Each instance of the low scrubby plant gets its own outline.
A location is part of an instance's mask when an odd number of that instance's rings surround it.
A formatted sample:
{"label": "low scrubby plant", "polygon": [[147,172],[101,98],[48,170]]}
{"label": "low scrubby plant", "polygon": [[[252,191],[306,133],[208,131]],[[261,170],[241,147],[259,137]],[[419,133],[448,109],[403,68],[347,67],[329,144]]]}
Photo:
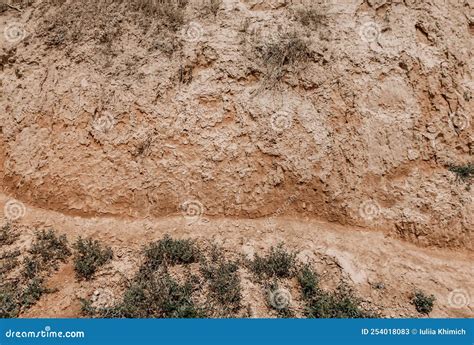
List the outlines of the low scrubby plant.
{"label": "low scrubby plant", "polygon": [[23,262],[23,266],[22,275],[25,279],[33,279],[37,277],[41,271],[42,269],[40,261],[30,257],[26,257]]}
{"label": "low scrubby plant", "polygon": [[238,272],[239,268],[237,262],[228,261],[217,253],[215,253],[211,259],[213,261],[203,260],[200,270],[204,278],[207,278],[209,289],[213,298],[226,310],[233,311],[238,311],[241,307],[242,294],[241,291],[241,281]]}
{"label": "low scrubby plant", "polygon": [[368,318],[376,316],[365,310],[360,306],[360,301],[348,287],[344,285],[340,285],[335,292],[326,292],[319,287],[319,280],[317,275],[309,266],[305,266],[300,271],[298,275],[298,279],[305,304],[305,316],[309,318]]}
{"label": "low scrubby plant", "polygon": [[310,298],[314,296],[318,293],[318,289],[319,279],[317,275],[311,268],[309,265],[306,265],[298,271],[298,281],[300,285],[302,292],[304,298],[306,299]]}
{"label": "low scrubby plant", "polygon": [[35,278],[23,283],[17,281],[2,283],[0,285],[0,318],[17,318],[21,312],[29,308],[38,301],[43,294],[49,291],[44,287],[42,278]]}
{"label": "low scrubby plant", "polygon": [[18,250],[13,250],[9,251],[4,251],[4,252],[0,254],[0,280],[2,279],[2,275],[3,275],[11,271],[17,267],[19,262],[18,257],[19,255],[20,257],[20,251]]}
{"label": "low scrubby plant", "polygon": [[36,303],[44,293],[51,292],[44,285],[45,276],[51,268],[56,268],[58,262],[65,262],[70,253],[65,236],[58,236],[51,230],[45,231],[44,230],[36,233],[31,247],[28,251],[29,255],[23,259],[22,266],[17,272],[8,276],[3,276],[18,265],[19,261],[20,251],[16,250],[5,252],[1,254],[0,259],[2,264],[0,267],[0,317],[16,317]]}
{"label": "low scrubby plant", "polygon": [[108,262],[113,258],[113,250],[109,247],[103,247],[99,241],[90,239],[83,239],[80,237],[73,246],[75,250],[74,259],[74,268],[78,278],[87,280],[91,279],[97,270]]}
{"label": "low scrubby plant", "polygon": [[158,269],[163,264],[167,265],[186,264],[198,262],[200,258],[200,251],[194,241],[186,239],[187,240],[176,240],[166,235],[163,239],[149,245],[145,250],[145,263],[144,267],[151,269]]}
{"label": "low scrubby plant", "polygon": [[411,300],[416,309],[419,313],[428,315],[432,310],[434,305],[435,298],[434,294],[429,296],[422,291],[416,291],[413,295]]}
{"label": "low scrubby plant", "polygon": [[193,240],[175,240],[167,235],[162,239],[152,243],[144,249],[145,260],[134,277],[130,281],[121,301],[109,308],[94,308],[90,300],[82,300],[84,314],[96,317],[119,318],[202,318],[208,316],[208,309],[196,302],[194,293],[203,288],[202,283],[198,277],[189,273],[183,281],[173,276],[168,272],[168,266],[179,265],[186,265],[199,262],[201,258],[200,249]]}
{"label": "low scrubby plant", "polygon": [[279,246],[271,248],[269,253],[266,256],[262,257],[257,254],[254,259],[254,260],[249,263],[250,270],[256,275],[260,277],[269,277],[288,278],[293,276],[296,272],[296,253],[288,252],[281,243]]}
{"label": "low scrubby plant", "polygon": [[67,258],[72,254],[69,248],[67,239],[65,235],[57,236],[55,232],[51,229],[47,231],[44,230],[37,232],[33,244],[29,251],[32,255],[34,260],[39,260],[41,264],[49,265],[55,269],[57,266],[58,262],[65,262]]}
{"label": "low scrubby plant", "polygon": [[0,318],[13,318],[17,317],[20,312],[20,308],[21,306],[18,302],[19,298],[17,289],[11,284],[7,284],[3,283],[5,284],[0,284]]}
{"label": "low scrubby plant", "polygon": [[147,271],[146,275],[143,270],[134,278],[131,284],[124,293],[122,301],[109,308],[94,308],[89,301],[83,300],[83,312],[90,316],[94,316],[110,318],[202,318],[207,316],[206,309],[198,304],[193,299],[193,294],[199,287],[194,276],[190,276],[183,282],[176,280],[168,273],[164,271],[159,272],[153,271]]}
{"label": "low scrubby plant", "polygon": [[42,278],[34,278],[29,281],[26,286],[22,293],[20,301],[22,308],[28,308],[35,304],[46,291],[48,290],[44,287]]}

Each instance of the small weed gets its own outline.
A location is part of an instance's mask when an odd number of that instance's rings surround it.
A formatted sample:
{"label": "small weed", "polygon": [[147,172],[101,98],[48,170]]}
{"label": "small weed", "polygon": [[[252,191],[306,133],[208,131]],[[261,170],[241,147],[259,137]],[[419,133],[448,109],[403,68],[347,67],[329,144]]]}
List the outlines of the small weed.
{"label": "small weed", "polygon": [[448,167],[449,171],[450,171],[456,174],[456,177],[458,180],[467,181],[471,180],[474,176],[474,164],[465,164],[467,165],[458,166],[452,165]]}
{"label": "small weed", "polygon": [[424,293],[425,292],[420,291],[416,291],[412,297],[412,304],[415,305],[416,310],[420,313],[428,315],[431,311],[432,311],[435,299],[434,295],[429,296]]}
{"label": "small weed", "polygon": [[310,318],[368,318],[373,317],[371,314],[363,310],[360,306],[360,301],[354,296],[352,292],[345,287],[339,287],[337,291],[332,293],[324,292],[320,290],[317,294],[310,299],[307,308],[306,315]]}
{"label": "small weed", "polygon": [[65,235],[57,236],[53,230],[49,230],[47,231],[43,230],[37,233],[35,239],[31,248],[30,252],[34,257],[34,259],[39,259],[42,264],[47,264],[52,265],[53,268],[56,268],[58,262],[65,262],[67,258],[71,255],[71,251],[68,247],[68,242]]}
{"label": "small weed", "polygon": [[311,29],[311,30],[315,30],[319,28],[323,24],[325,19],[325,15],[323,15],[321,11],[313,6],[307,7],[299,7],[293,10],[294,16],[302,25]]}
{"label": "small weed", "polygon": [[280,81],[289,68],[294,68],[300,66],[300,64],[310,59],[311,53],[306,41],[301,38],[297,33],[287,33],[280,36],[278,40],[258,42],[255,47],[256,53],[266,65],[266,80],[273,82]]}
{"label": "small weed", "polygon": [[250,264],[250,268],[252,272],[258,276],[275,277],[284,278],[288,278],[294,276],[295,272],[296,259],[296,254],[286,251],[282,244],[275,248],[273,246],[269,252],[266,257],[261,257],[257,254],[254,260]]}
{"label": "small weed", "polygon": [[76,251],[74,255],[74,267],[78,278],[89,280],[100,267],[104,265],[113,258],[113,253],[110,247],[103,248],[99,241],[90,239],[83,240],[80,236],[79,238],[73,246]]}
{"label": "small weed", "polygon": [[145,250],[145,255],[146,261],[144,266],[149,269],[156,270],[163,264],[169,264],[173,265],[178,264],[186,264],[198,262],[200,257],[200,252],[198,248],[192,240],[176,240],[166,235],[163,239],[149,245]]}
{"label": "small weed", "polygon": [[17,250],[2,253],[0,257],[2,264],[0,268],[0,318],[11,318],[16,317],[36,303],[44,293],[50,292],[43,284],[44,278],[50,268],[55,266],[58,261],[65,261],[70,254],[67,244],[67,239],[63,236],[58,237],[52,230],[36,232],[33,243],[29,251],[30,255],[24,258],[21,269],[7,279],[2,276],[18,266],[18,257],[21,253]]}

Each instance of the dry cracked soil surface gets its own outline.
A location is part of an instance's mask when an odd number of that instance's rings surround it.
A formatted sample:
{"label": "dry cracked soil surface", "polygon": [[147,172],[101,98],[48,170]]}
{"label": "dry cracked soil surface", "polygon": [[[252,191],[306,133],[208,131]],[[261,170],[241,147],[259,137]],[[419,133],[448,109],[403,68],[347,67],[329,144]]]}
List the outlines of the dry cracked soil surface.
{"label": "dry cracked soil surface", "polygon": [[[308,300],[300,290],[298,274],[276,279],[286,297],[285,309],[268,302],[268,287],[253,276],[248,263],[282,244],[295,256],[295,268],[313,267],[322,290],[331,291],[344,284],[357,296],[360,308],[384,317],[473,317],[473,175],[473,69],[474,3],[470,0],[320,0],[308,2],[283,0],[161,1],[49,1],[1,0],[0,5],[0,177],[3,226],[11,229],[14,239],[0,238],[0,287],[15,282],[27,285],[20,297],[0,288],[0,311],[22,317],[84,317],[84,300],[99,308],[116,306],[143,268],[145,247],[169,234],[173,239],[191,239],[204,248],[220,247],[222,256],[238,261],[239,310],[213,309],[209,316],[269,317],[308,316]],[[26,260],[34,259],[35,237],[41,229],[53,229],[73,244],[79,236],[99,241],[113,250],[113,258],[99,267],[91,279],[78,279],[75,252],[49,269],[47,257],[36,271],[42,279],[25,278]],[[420,312],[412,302],[416,290],[435,297],[431,313]],[[178,281],[183,281],[184,269],[199,275],[201,262],[166,267]],[[193,291],[193,301],[204,306],[217,299],[204,291]]]}

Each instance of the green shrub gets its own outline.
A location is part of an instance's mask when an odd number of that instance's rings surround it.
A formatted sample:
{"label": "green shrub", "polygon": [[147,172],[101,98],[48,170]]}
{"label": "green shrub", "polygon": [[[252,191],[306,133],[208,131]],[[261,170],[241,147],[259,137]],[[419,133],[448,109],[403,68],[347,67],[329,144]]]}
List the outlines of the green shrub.
{"label": "green shrub", "polygon": [[308,300],[306,311],[306,316],[310,318],[366,318],[373,317],[372,314],[366,311],[361,308],[359,299],[354,296],[352,292],[342,285],[334,292],[330,293],[319,290],[317,294],[316,294]]}
{"label": "green shrub", "polygon": [[74,267],[77,277],[88,280],[92,278],[92,277],[99,268],[104,265],[113,258],[113,253],[110,247],[103,248],[99,241],[90,239],[91,238],[83,240],[80,236],[79,238],[73,246],[76,251],[74,255]]}
{"label": "green shrub", "polygon": [[15,281],[12,283],[6,283],[0,284],[0,318],[16,318],[24,310],[29,308],[38,301],[43,294],[48,291],[43,285],[42,279],[38,278],[30,279],[24,286],[20,281]]}
{"label": "green shrub", "polygon": [[18,293],[14,286],[8,284],[0,285],[0,318],[15,318],[19,316],[20,310],[20,305],[18,302]]}
{"label": "green shrub", "polygon": [[250,268],[252,272],[258,276],[275,277],[284,278],[288,278],[294,276],[296,267],[296,254],[288,252],[284,249],[283,245],[279,245],[277,248],[272,247],[266,257],[261,257],[257,254],[254,260],[250,264]]}
{"label": "green shrub", "polygon": [[305,265],[298,273],[298,281],[300,285],[302,292],[304,298],[306,299],[314,297],[319,291],[318,287],[319,281],[317,274],[313,271],[309,265]]}
{"label": "green shrub", "polygon": [[225,310],[236,311],[241,308],[241,302],[242,298],[240,280],[238,272],[238,266],[236,262],[231,262],[221,258],[220,258],[211,262],[205,261],[201,262],[201,273],[208,281],[210,291],[214,299],[216,299]]}
{"label": "green shrub", "polygon": [[145,260],[132,280],[124,293],[121,301],[110,308],[94,308],[90,301],[82,300],[82,310],[85,315],[112,318],[200,318],[208,316],[208,309],[201,306],[194,301],[194,293],[201,288],[202,284],[196,276],[189,273],[184,281],[178,280],[168,273],[168,265],[188,264],[197,262],[201,259],[200,251],[194,241],[188,240],[174,240],[167,235],[162,239],[151,244],[144,249]]}
{"label": "green shrub", "polygon": [[432,310],[434,305],[435,298],[434,295],[429,296],[424,293],[425,292],[420,291],[416,291],[412,297],[412,303],[415,307],[418,312],[424,314],[428,315]]}
{"label": "green shrub", "polygon": [[42,279],[33,278],[29,281],[21,296],[21,300],[20,302],[22,307],[28,308],[35,304],[40,298],[47,290],[43,285]]}
{"label": "green shrub", "polygon": [[163,239],[149,245],[145,250],[145,257],[146,261],[144,267],[151,269],[158,269],[163,264],[167,265],[186,264],[198,262],[200,257],[200,252],[193,240],[175,240],[166,235]]}
{"label": "green shrub", "polygon": [[305,316],[309,318],[365,318],[374,317],[376,316],[360,307],[360,301],[347,286],[343,285],[339,286],[337,290],[333,292],[327,292],[322,290],[319,286],[317,274],[308,266],[304,266],[300,271],[298,275],[298,279],[305,304]]}
{"label": "green shrub", "polygon": [[194,276],[188,277],[186,281],[182,283],[171,277],[168,273],[164,272],[149,271],[145,275],[143,269],[125,292],[122,301],[113,307],[96,309],[92,307],[89,301],[83,301],[83,312],[89,315],[110,318],[201,318],[206,317],[206,309],[200,306],[193,301],[193,293],[199,288]]}
{"label": "green shrub", "polygon": [[67,258],[71,255],[71,251],[68,247],[68,242],[65,235],[57,236],[53,230],[47,230],[49,231],[42,230],[41,232],[37,232],[35,239],[29,252],[33,255],[34,259],[40,260],[41,264],[46,264],[50,265],[54,268],[56,268],[58,262],[65,262]]}
{"label": "green shrub", "polygon": [[[30,256],[25,257],[23,264],[18,276],[5,279],[2,275],[17,266],[18,262],[17,258],[20,254],[19,250],[3,253],[0,258],[3,264],[0,268],[0,317],[18,317],[18,315],[36,303],[44,293],[50,292],[43,284],[45,275],[51,267],[55,267],[58,261],[65,261],[70,254],[65,236],[58,237],[52,230],[36,232],[31,248],[29,250]],[[2,260],[6,260],[4,264]]]}
{"label": "green shrub", "polygon": [[20,255],[20,251],[16,250],[12,250],[14,251],[7,251],[3,252],[0,256],[0,277],[1,279],[1,275],[7,273],[11,271],[18,266],[18,261],[17,257]]}
{"label": "green shrub", "polygon": [[26,257],[23,263],[23,267],[22,276],[27,279],[33,279],[37,277],[41,272],[42,269],[41,264],[39,261],[34,259],[30,257]]}

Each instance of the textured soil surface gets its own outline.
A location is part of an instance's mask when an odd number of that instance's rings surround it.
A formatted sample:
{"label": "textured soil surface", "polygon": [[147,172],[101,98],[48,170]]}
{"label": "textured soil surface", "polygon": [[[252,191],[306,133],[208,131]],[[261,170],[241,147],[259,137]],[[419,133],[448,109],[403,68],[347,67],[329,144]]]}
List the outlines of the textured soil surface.
{"label": "textured soil surface", "polygon": [[[109,244],[116,254],[114,260],[103,268],[92,282],[81,282],[76,280],[72,263],[62,265],[48,280],[48,286],[59,290],[43,296],[38,303],[25,313],[22,317],[76,317],[81,315],[80,298],[90,298],[98,292],[106,298],[118,299],[125,285],[125,278],[131,278],[141,260],[140,250],[146,244],[170,234],[178,238],[192,238],[202,242],[210,241],[224,248],[226,253],[252,257],[257,254],[262,254],[271,247],[283,242],[292,250],[298,251],[297,260],[303,263],[309,263],[317,270],[325,287],[333,287],[341,278],[354,288],[365,304],[385,317],[421,317],[410,302],[410,297],[415,290],[422,289],[436,296],[435,308],[429,317],[472,317],[474,310],[470,301],[474,288],[472,280],[473,271],[472,262],[474,258],[472,252],[455,252],[445,249],[423,249],[391,237],[383,233],[347,227],[320,221],[285,218],[275,219],[275,228],[270,228],[261,220],[242,219],[236,220],[222,219],[204,220],[191,224],[181,217],[168,217],[157,220],[141,220],[106,218],[86,218],[65,216],[54,212],[29,207],[23,222],[25,229],[19,242],[24,244],[30,242],[35,228],[50,228],[59,229],[72,241],[79,236],[90,236]],[[243,273],[242,280],[244,306],[250,305],[249,317],[275,317],[274,313],[266,306],[264,290]],[[295,288],[291,291],[293,284],[289,280],[288,285],[293,297],[292,305],[297,311],[301,298]]]}
{"label": "textured soil surface", "polygon": [[[437,297],[433,317],[473,317],[473,208],[472,170],[462,175],[452,167],[473,167],[473,69],[474,3],[469,0],[330,0],[305,2],[281,0],[223,0],[214,9],[204,1],[192,1],[172,14],[154,16],[119,1],[105,6],[103,1],[70,1],[4,1],[0,2],[0,178],[4,219],[22,227],[22,241],[27,244],[36,228],[52,227],[73,241],[79,235],[100,239],[120,254],[91,282],[77,282],[70,261],[49,277],[48,284],[59,290],[45,295],[22,316],[79,316],[79,298],[88,298],[99,288],[116,297],[123,289],[123,277],[134,275],[142,246],[167,234],[202,241],[214,240],[232,254],[250,256],[283,242],[298,253],[300,262],[311,262],[329,286],[334,277],[347,280],[367,304],[388,317],[418,316],[408,297],[418,287]],[[261,289],[244,278],[244,300],[251,316],[273,316],[265,305]],[[383,282],[384,289],[373,288]]]}

